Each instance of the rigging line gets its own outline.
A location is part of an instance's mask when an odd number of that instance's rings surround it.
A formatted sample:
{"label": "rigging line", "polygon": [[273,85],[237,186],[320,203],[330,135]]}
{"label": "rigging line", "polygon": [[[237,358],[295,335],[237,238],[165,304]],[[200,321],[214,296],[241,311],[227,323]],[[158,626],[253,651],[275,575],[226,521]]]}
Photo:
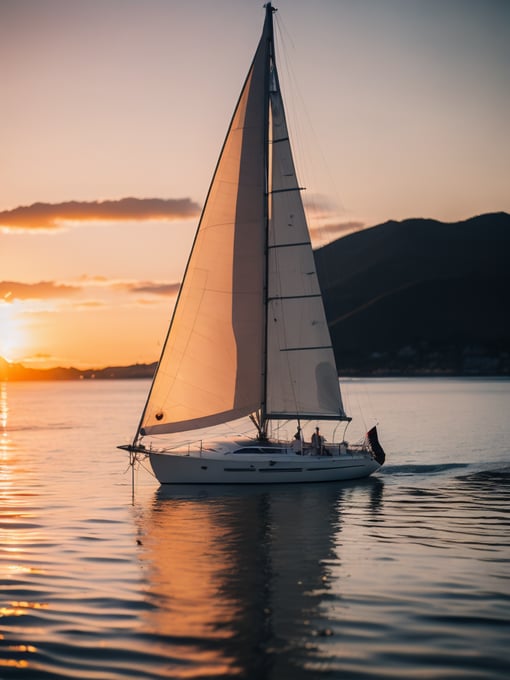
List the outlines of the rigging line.
{"label": "rigging line", "polygon": [[322,421],[349,422],[353,419],[349,417],[338,413],[315,413],[299,412],[296,410],[295,414],[288,411],[280,413],[281,412],[273,412],[269,415],[271,420],[288,420],[286,421],[304,419],[306,422],[302,429],[303,429],[313,421]]}
{"label": "rigging line", "polygon": [[152,477],[156,479],[156,475],[154,473],[150,468],[145,465],[144,460],[142,460],[138,459],[139,466],[142,468],[152,476]]}
{"label": "rigging line", "polygon": [[143,459],[138,452],[129,452],[129,458],[128,465],[124,473],[125,475],[131,467],[131,504],[135,506],[135,487],[136,489],[135,474],[138,478],[138,471],[140,467],[150,474],[155,480],[156,478],[155,473],[144,464],[144,460],[147,456],[145,454]]}
{"label": "rigging line", "polygon": [[[376,415],[375,409],[374,409],[371,396],[371,392],[368,388],[367,382],[362,379],[360,382],[360,408],[362,421],[366,431],[369,429],[369,425],[364,421],[367,420],[368,422],[373,421],[377,425],[379,420]],[[368,414],[366,420],[363,412],[361,408],[361,397],[363,397],[363,401],[366,405],[366,410],[368,410]]]}
{"label": "rigging line", "polygon": [[[276,14],[275,23],[278,53],[281,65],[286,77],[283,83],[284,99],[295,103],[288,107],[290,114],[289,134],[295,140],[294,151],[294,159],[298,168],[298,174],[311,189],[306,202],[306,211],[309,215],[319,212],[324,212],[324,196],[328,197],[327,214],[321,218],[316,217],[312,226],[317,246],[321,246],[342,235],[339,231],[333,231],[333,238],[328,231],[328,225],[333,226],[345,220],[345,215],[349,212],[342,197],[343,190],[335,176],[331,164],[326,155],[325,150],[309,113],[309,102],[303,97],[300,81],[303,85],[303,80],[297,77],[294,65],[300,61],[294,58],[295,48],[293,37],[282,15]],[[310,144],[303,143],[306,138],[310,138]]]}
{"label": "rigging line", "polygon": [[364,432],[367,432],[368,428],[365,416],[362,400],[362,392],[364,391],[363,384],[363,380],[358,380],[354,381],[351,381],[348,388],[346,381],[344,384],[344,395],[350,403],[349,411],[358,413],[356,418],[357,422],[361,422],[363,427]]}
{"label": "rigging line", "polygon": [[294,160],[296,164],[296,154],[298,158],[297,167],[297,176],[305,176],[303,169],[304,165],[309,164],[305,158],[311,154],[305,149],[303,142],[305,136],[303,132],[303,126],[296,112],[300,111],[305,105],[292,64],[296,50],[292,35],[280,15],[276,15],[275,20],[277,47],[279,59],[282,69],[286,74],[280,93],[284,104],[290,102],[296,102],[295,106],[284,107],[292,119],[287,124],[287,135],[294,140]]}

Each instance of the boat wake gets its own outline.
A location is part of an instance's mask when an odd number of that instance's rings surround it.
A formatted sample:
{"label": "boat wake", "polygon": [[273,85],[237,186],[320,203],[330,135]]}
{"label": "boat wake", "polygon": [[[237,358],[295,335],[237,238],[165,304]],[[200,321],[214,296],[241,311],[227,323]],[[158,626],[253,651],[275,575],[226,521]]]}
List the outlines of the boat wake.
{"label": "boat wake", "polygon": [[443,464],[418,464],[396,465],[387,465],[381,469],[379,474],[382,474],[386,476],[397,475],[416,475],[423,474],[427,475],[436,474],[440,474],[452,470],[464,469],[470,467],[470,463],[447,463]]}
{"label": "boat wake", "polygon": [[510,483],[510,466],[506,465],[502,466],[498,461],[492,463],[485,461],[482,468],[480,463],[456,463],[434,464],[416,464],[394,465],[385,466],[381,468],[378,474],[378,478],[394,476],[439,475],[446,474],[450,472],[460,472],[456,477],[465,481],[504,485]]}
{"label": "boat wake", "polygon": [[494,464],[494,467],[479,469],[470,472],[466,475],[461,475],[463,480],[468,483],[488,485],[492,485],[501,488],[508,487],[510,484],[510,466],[508,465],[501,467],[501,464]]}

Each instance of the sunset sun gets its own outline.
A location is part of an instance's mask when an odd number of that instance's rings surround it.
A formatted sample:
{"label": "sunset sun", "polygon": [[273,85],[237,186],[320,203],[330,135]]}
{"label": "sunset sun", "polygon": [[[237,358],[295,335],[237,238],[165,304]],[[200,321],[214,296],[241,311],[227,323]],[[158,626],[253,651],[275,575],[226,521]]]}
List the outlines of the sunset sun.
{"label": "sunset sun", "polygon": [[25,350],[27,340],[26,333],[21,321],[17,318],[12,305],[8,304],[0,304],[0,356],[9,362],[16,361],[21,359]]}

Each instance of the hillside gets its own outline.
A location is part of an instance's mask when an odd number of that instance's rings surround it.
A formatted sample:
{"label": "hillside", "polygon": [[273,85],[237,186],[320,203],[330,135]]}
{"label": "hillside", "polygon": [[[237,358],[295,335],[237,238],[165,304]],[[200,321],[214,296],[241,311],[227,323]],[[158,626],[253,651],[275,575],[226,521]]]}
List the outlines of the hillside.
{"label": "hillside", "polygon": [[504,212],[479,216],[459,223],[444,223],[432,220],[416,219],[387,223],[349,235],[316,251],[316,259],[340,374],[365,372],[441,372],[461,374],[510,374],[510,321],[508,316],[510,231],[510,216]]}
{"label": "hillside", "polygon": [[[503,213],[481,215],[459,223],[446,223],[425,219],[411,219],[400,222],[391,221],[344,237],[316,251],[315,255],[340,375],[397,374],[510,375],[510,324],[509,313],[510,273],[508,262],[510,251],[510,215]],[[30,369],[18,364],[9,364],[0,358],[0,380],[33,380],[151,378],[156,364],[146,364],[81,371],[73,368]]]}
{"label": "hillside", "polygon": [[48,369],[37,369],[24,367],[22,364],[9,363],[0,356],[0,380],[21,381],[53,380],[114,379],[127,379],[152,378],[156,367],[156,362],[149,364],[137,364],[129,366],[111,367],[100,369],[91,369],[81,370],[74,368],[64,368],[60,367]]}

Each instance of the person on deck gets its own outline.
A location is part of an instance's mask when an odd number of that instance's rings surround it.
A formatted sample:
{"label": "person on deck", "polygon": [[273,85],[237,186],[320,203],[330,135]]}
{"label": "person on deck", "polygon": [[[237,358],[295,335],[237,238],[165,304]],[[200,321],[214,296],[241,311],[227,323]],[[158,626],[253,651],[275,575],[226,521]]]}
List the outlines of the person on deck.
{"label": "person on deck", "polygon": [[292,445],[293,450],[295,454],[302,455],[302,447],[301,430],[299,426],[297,430],[298,431],[296,431]]}
{"label": "person on deck", "polygon": [[314,450],[314,455],[323,455],[323,444],[324,440],[320,433],[319,427],[316,427],[315,431],[311,439],[312,446]]}

